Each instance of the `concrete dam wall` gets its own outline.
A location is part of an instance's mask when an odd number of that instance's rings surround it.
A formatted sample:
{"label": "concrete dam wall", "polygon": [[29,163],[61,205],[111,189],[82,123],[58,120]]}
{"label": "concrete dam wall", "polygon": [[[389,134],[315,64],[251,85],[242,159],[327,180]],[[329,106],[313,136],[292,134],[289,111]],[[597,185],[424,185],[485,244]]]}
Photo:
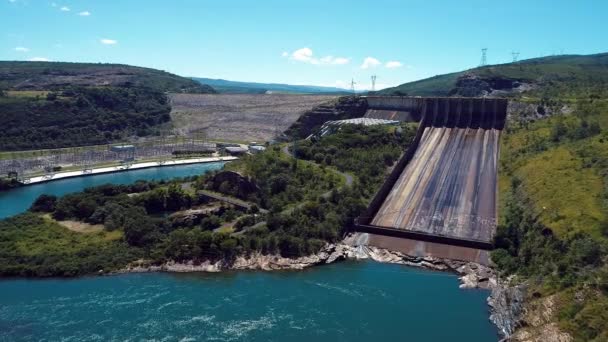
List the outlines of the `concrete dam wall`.
{"label": "concrete dam wall", "polygon": [[[457,246],[486,250],[492,248],[492,240],[496,227],[497,205],[497,169],[500,133],[505,126],[507,101],[503,99],[469,98],[387,98],[368,98],[368,112],[375,109],[408,112],[411,118],[419,118],[420,124],[415,140],[396,166],[370,204],[366,212],[356,220],[355,229],[378,234],[395,236],[418,241],[426,241],[433,244],[433,249],[437,251],[437,244]],[[420,249],[418,244],[406,243],[411,246]],[[457,253],[450,251],[450,256]]]}

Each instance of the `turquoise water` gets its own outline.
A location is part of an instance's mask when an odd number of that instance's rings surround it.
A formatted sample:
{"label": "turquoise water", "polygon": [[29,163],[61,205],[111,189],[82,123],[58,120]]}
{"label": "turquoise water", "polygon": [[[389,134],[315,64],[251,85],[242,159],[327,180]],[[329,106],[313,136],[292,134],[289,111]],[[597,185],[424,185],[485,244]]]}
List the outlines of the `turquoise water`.
{"label": "turquoise water", "polygon": [[368,262],[345,262],[301,271],[283,272],[233,272],[218,274],[170,274],[156,273],[84,278],[67,280],[0,280],[0,341],[121,341],[125,340],[184,341],[477,341],[497,341],[496,330],[488,320],[485,291],[458,289],[458,279],[451,274],[426,271],[395,265]]}
{"label": "turquoise water", "polygon": [[64,179],[38,184],[30,185],[4,192],[0,192],[0,219],[26,211],[37,197],[44,193],[60,196],[68,193],[77,192],[89,187],[110,183],[117,184],[131,184],[138,180],[165,180],[173,178],[197,175],[213,170],[219,169],[223,166],[223,162],[214,163],[194,164],[141,169],[115,173],[111,173]]}

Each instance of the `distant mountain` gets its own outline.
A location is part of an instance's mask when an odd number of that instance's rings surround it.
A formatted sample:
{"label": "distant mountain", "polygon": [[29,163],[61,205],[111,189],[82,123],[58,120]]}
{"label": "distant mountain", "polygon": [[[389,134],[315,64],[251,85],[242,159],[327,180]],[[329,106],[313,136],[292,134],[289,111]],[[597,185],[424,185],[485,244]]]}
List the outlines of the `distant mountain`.
{"label": "distant mountain", "polygon": [[144,87],[165,92],[208,93],[215,93],[214,89],[209,86],[194,81],[190,79],[159,70],[148,68],[117,64],[49,62],[0,61],[0,89],[17,90],[61,90],[71,86],[105,86],[128,87]]}
{"label": "distant mountain", "polygon": [[305,94],[350,94],[348,90],[340,88],[332,87],[297,85],[266,83],[246,82],[232,81],[220,79],[201,78],[193,77],[192,79],[201,83],[209,85],[221,93],[246,94],[261,94],[269,92],[276,93]]}
{"label": "distant mountain", "polygon": [[541,96],[560,96],[569,95],[576,96],[606,88],[608,81],[608,53],[589,55],[566,55],[537,58],[510,63],[473,68],[465,71],[441,75],[413,82],[403,84],[396,87],[384,89],[375,93],[382,95],[441,96],[458,96],[511,95],[525,93]]}

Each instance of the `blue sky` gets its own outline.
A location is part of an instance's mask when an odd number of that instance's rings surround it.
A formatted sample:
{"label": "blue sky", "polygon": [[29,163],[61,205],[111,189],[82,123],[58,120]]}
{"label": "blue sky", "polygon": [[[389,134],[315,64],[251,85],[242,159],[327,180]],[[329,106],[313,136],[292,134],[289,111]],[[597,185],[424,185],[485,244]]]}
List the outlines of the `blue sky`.
{"label": "blue sky", "polygon": [[439,74],[466,69],[480,64],[480,48],[488,48],[488,62],[492,64],[510,61],[512,51],[520,51],[520,59],[563,53],[588,54],[608,51],[608,0],[573,1],[553,0],[504,1],[362,0],[281,0],[120,0],[0,0],[0,60],[42,60],[122,63],[156,68],[182,75],[248,81],[347,86],[353,77],[360,88],[368,88],[371,74],[377,75],[379,87],[395,85]]}

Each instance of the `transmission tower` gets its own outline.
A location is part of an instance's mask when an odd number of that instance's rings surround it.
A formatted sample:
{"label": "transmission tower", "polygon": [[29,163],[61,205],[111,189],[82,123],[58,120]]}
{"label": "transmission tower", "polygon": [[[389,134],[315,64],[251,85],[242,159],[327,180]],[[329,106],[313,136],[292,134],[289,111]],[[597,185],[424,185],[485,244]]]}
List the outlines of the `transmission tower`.
{"label": "transmission tower", "polygon": [[376,81],[377,77],[376,75],[372,75],[371,78],[371,91],[374,92],[375,90]]}
{"label": "transmission tower", "polygon": [[512,53],[513,60],[511,61],[516,62],[518,61],[519,54],[521,53],[517,52],[512,52],[511,55]]}
{"label": "transmission tower", "polygon": [[354,77],[351,81],[351,90],[354,96],[355,94],[356,96],[355,86],[356,82],[354,81]]}
{"label": "transmission tower", "polygon": [[482,53],[481,59],[480,66],[485,66],[487,63],[487,48],[483,48],[481,49]]}

